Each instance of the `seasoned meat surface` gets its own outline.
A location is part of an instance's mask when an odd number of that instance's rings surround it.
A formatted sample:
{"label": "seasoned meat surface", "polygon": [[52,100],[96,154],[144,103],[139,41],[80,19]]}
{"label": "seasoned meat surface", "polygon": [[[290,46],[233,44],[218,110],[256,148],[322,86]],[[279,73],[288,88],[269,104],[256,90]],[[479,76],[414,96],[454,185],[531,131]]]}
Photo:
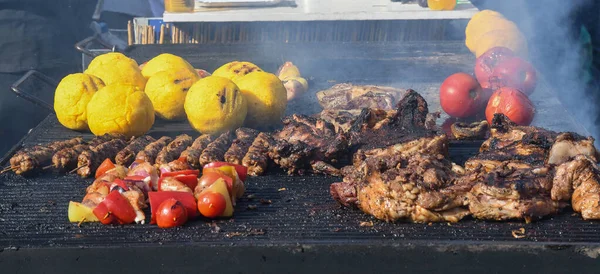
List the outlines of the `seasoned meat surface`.
{"label": "seasoned meat surface", "polygon": [[317,98],[321,106],[325,109],[342,109],[346,110],[353,109],[372,108],[393,109],[395,105],[404,95],[406,91],[390,87],[367,85],[355,85],[348,83],[343,83],[341,84],[337,84],[329,89],[317,92]]}
{"label": "seasoned meat surface", "polygon": [[242,164],[243,159],[259,132],[256,130],[248,128],[240,128],[235,131],[236,139],[234,140],[224,156],[225,161],[236,164]]}

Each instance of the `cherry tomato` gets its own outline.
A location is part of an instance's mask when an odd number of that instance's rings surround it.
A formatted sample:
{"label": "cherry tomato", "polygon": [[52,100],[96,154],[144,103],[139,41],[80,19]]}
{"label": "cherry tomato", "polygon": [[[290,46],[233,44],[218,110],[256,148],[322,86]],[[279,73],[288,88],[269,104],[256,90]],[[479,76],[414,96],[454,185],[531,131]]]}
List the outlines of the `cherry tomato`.
{"label": "cherry tomato", "polygon": [[457,73],[448,77],[442,84],[440,88],[440,103],[443,110],[452,117],[462,118],[466,118],[474,115],[484,108],[489,96],[489,92],[481,87],[474,77],[465,73]]}
{"label": "cherry tomato", "polygon": [[187,211],[185,207],[176,199],[171,198],[162,202],[159,207],[156,217],[156,221],[158,226],[162,228],[168,228],[173,227],[180,226],[186,223],[188,219]]}
{"label": "cherry tomato", "polygon": [[493,73],[496,66],[501,62],[512,57],[516,56],[514,52],[510,49],[505,47],[493,47],[476,59],[474,71],[477,80],[483,88],[489,88],[490,84],[490,78]]}
{"label": "cherry tomato", "polygon": [[112,159],[106,158],[102,163],[97,169],[96,171],[95,178],[97,178],[101,176],[109,170],[115,168],[115,164],[110,160]]}
{"label": "cherry tomato", "polygon": [[507,116],[512,121],[517,124],[525,126],[530,124],[534,118],[535,110],[533,104],[525,94],[516,89],[507,87],[503,87],[496,91],[491,97],[486,109],[486,118],[488,123],[492,124],[492,119],[495,113],[501,113]]}
{"label": "cherry tomato", "polygon": [[148,198],[151,209],[151,224],[156,223],[156,218],[158,210],[160,206],[164,201],[172,198],[178,201],[186,208],[187,212],[188,219],[196,218],[199,214],[197,208],[197,203],[196,199],[192,194],[187,192],[169,191],[160,191],[158,192],[148,192]]}
{"label": "cherry tomato", "polygon": [[500,81],[502,86],[515,88],[530,96],[534,91],[537,84],[537,74],[535,68],[529,62],[517,57],[512,57],[512,58],[504,60],[498,63],[494,69],[492,76],[498,79],[495,81]]}
{"label": "cherry tomato", "polygon": [[208,218],[214,218],[220,215],[225,211],[226,207],[226,201],[222,194],[214,192],[207,192],[198,197],[198,209],[202,215]]}

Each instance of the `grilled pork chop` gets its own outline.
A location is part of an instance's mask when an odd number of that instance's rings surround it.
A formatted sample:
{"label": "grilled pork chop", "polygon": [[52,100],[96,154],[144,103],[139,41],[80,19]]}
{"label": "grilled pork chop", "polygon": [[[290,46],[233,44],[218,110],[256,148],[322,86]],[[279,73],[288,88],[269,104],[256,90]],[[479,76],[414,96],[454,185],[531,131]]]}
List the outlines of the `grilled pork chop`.
{"label": "grilled pork chop", "polygon": [[407,160],[405,167],[389,169],[384,172],[374,172],[363,182],[359,184],[353,184],[345,182],[332,184],[330,190],[335,199],[346,205],[356,205],[363,211],[379,219],[387,221],[394,221],[402,219],[406,219],[416,222],[438,222],[442,221],[457,222],[469,214],[465,204],[465,196],[470,188],[470,182],[466,180],[458,180],[465,170],[447,160],[441,155],[418,154]]}
{"label": "grilled pork chop", "polygon": [[469,209],[473,216],[480,219],[497,220],[523,219],[527,222],[552,214],[557,213],[561,206],[560,202],[552,200],[550,194],[552,187],[552,173],[546,168],[514,168],[505,163],[480,178],[467,195],[468,199]]}
{"label": "grilled pork chop", "polygon": [[369,108],[373,108],[386,109],[390,110],[394,108],[397,102],[401,100],[406,92],[402,90],[390,87],[367,85],[361,86],[348,83],[343,83],[335,85],[329,89],[317,92],[317,98],[321,106],[325,109],[340,109],[347,110]]}

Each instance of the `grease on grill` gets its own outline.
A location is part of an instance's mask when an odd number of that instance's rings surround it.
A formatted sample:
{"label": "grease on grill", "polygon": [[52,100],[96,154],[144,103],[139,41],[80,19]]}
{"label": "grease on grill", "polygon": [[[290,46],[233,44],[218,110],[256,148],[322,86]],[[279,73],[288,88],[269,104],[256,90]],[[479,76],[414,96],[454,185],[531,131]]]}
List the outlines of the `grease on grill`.
{"label": "grease on grill", "polygon": [[244,237],[253,236],[262,235],[266,234],[265,230],[261,229],[250,229],[250,230],[243,232],[229,232],[225,234],[225,237],[229,238],[238,237]]}

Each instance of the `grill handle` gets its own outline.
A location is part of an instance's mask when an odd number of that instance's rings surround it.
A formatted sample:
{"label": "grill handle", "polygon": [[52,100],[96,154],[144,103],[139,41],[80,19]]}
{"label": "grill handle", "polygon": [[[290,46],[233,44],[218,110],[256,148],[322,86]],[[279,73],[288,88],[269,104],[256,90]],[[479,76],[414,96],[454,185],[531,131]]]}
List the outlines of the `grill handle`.
{"label": "grill handle", "polygon": [[88,50],[88,46],[93,42],[97,42],[98,43],[107,49],[111,49],[113,52],[116,51],[116,47],[110,45],[99,39],[98,35],[94,35],[87,38],[75,44],[75,48],[80,52],[92,58],[97,56],[100,54]]}
{"label": "grill handle", "polygon": [[33,103],[38,106],[42,107],[46,109],[52,113],[56,113],[54,111],[53,105],[37,97],[37,96],[27,92],[20,86],[31,77],[35,77],[40,80],[51,86],[55,89],[59,85],[55,80],[44,74],[35,70],[30,70],[22,77],[14,83],[11,87],[12,91],[19,97],[23,98]]}

